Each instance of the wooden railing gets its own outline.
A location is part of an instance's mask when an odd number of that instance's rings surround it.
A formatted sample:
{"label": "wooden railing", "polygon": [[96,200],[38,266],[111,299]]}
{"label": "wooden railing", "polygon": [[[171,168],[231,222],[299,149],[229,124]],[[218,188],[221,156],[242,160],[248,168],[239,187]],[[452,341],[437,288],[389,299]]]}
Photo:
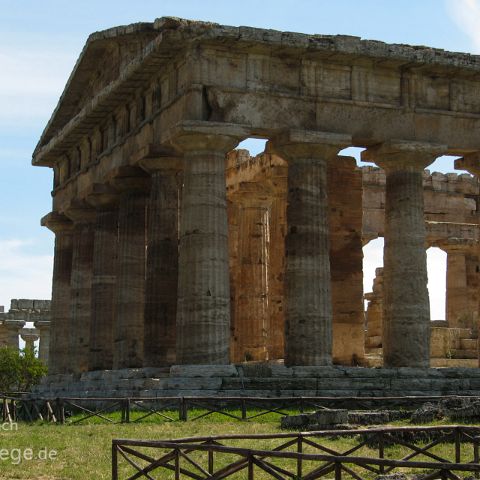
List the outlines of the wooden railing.
{"label": "wooden railing", "polygon": [[14,421],[45,421],[59,423],[77,424],[92,419],[108,423],[131,423],[143,421],[154,416],[160,421],[195,421],[214,414],[220,415],[232,420],[247,421],[257,419],[268,414],[274,414],[280,416],[331,407],[336,408],[362,409],[395,408],[401,407],[409,409],[416,408],[427,402],[436,402],[448,398],[454,399],[469,398],[480,399],[480,397],[462,397],[458,396],[440,397],[305,397],[145,397],[68,397],[51,399],[5,396],[0,398],[0,406],[3,422]]}
{"label": "wooden railing", "polygon": [[[479,457],[480,427],[441,426],[437,427],[408,427],[326,431],[316,432],[261,435],[230,435],[210,437],[198,437],[158,441],[112,440],[112,480],[161,479],[167,478],[200,480],[205,479],[300,479],[311,480],[325,477],[339,479],[346,478],[360,480],[374,478],[378,475],[394,473],[423,473],[422,479],[458,479],[467,473],[473,476],[480,471]],[[332,440],[348,439],[348,448],[340,450]]]}

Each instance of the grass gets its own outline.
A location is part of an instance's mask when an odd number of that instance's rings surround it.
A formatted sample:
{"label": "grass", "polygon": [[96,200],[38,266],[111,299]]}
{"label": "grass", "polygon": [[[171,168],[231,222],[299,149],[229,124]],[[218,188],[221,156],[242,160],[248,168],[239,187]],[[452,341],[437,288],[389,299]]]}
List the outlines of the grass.
{"label": "grass", "polygon": [[[271,413],[247,422],[240,422],[216,413],[195,421],[183,422],[168,422],[155,415],[139,423],[121,424],[106,424],[94,418],[83,424],[72,425],[32,424],[19,423],[16,431],[0,429],[0,480],[22,479],[59,480],[111,479],[111,442],[113,438],[121,438],[155,440],[165,440],[183,437],[234,434],[280,433],[279,416]],[[46,450],[57,453],[55,460],[41,459],[23,460],[17,465],[17,450],[24,453],[28,449],[32,449],[35,457]],[[271,449],[283,442],[277,440],[263,440],[253,445],[251,441],[239,440],[228,444],[248,448]],[[356,443],[353,438],[344,438],[339,440],[325,439],[320,443],[338,451],[345,451]],[[407,452],[403,446],[386,447],[386,456],[394,456],[398,459]],[[439,444],[434,453],[451,458],[453,445]],[[363,456],[376,456],[376,450],[363,446],[356,454]],[[192,457],[205,463],[205,454],[196,454]],[[109,415],[112,420],[120,421],[120,414],[116,412]],[[189,412],[189,416],[199,415],[205,412],[199,410]],[[217,465],[234,459],[218,458]],[[133,412],[131,418],[133,420],[144,413]],[[165,473],[154,478],[174,478]],[[246,478],[245,470],[235,478]],[[277,464],[286,467],[288,462],[281,460]],[[467,461],[471,460],[465,452],[463,460]],[[131,471],[123,464],[121,471]],[[76,420],[79,416],[73,416],[68,420]],[[169,412],[167,416],[173,416],[175,412]],[[398,425],[406,423],[394,422]],[[257,478],[272,478],[267,476]],[[240,412],[232,411],[235,415]],[[376,478],[373,474],[369,478]]]}

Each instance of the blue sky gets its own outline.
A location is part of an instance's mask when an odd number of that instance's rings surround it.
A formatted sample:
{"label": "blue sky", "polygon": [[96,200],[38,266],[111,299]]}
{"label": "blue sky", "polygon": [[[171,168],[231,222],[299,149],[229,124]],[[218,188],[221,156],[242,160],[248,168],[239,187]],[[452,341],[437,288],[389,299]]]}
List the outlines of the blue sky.
{"label": "blue sky", "polygon": [[[476,31],[480,21],[480,0],[250,0],[238,2],[223,0],[105,0],[68,2],[64,0],[0,0],[0,298],[0,305],[8,305],[10,298],[49,298],[53,243],[53,235],[39,226],[39,219],[50,210],[51,170],[30,167],[32,151],[55,106],[70,72],[88,36],[92,32],[118,25],[142,21],[151,21],[160,16],[174,16],[218,22],[233,25],[245,25],[307,33],[346,34],[390,42],[427,45],[454,51],[480,52],[480,33]],[[381,260],[381,248],[377,245],[366,268],[371,282],[371,271]],[[451,168],[451,159],[435,167],[440,170]]]}

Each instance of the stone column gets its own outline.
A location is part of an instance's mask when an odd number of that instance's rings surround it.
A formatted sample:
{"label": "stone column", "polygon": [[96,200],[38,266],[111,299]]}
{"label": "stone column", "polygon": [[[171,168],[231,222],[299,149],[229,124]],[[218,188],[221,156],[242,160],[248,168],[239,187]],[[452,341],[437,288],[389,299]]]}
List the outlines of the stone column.
{"label": "stone column", "polygon": [[478,305],[472,302],[467,269],[469,256],[476,246],[473,241],[464,239],[454,238],[437,242],[434,244],[447,253],[446,292],[446,320],[449,328],[471,328],[475,321],[478,311]]}
{"label": "stone column", "polygon": [[172,142],[184,155],[185,170],[180,222],[179,267],[177,316],[177,364],[229,364],[230,324],[230,298],[228,236],[226,195],[225,158],[226,153],[235,147],[241,138],[248,135],[235,126],[213,126],[204,129],[191,126],[184,127],[173,136]]}
{"label": "stone column", "polygon": [[71,283],[73,240],[73,224],[68,218],[53,211],[43,218],[41,223],[56,234],[55,243],[52,287],[51,322],[50,343],[48,357],[48,364],[49,374],[66,373],[69,356],[69,347],[68,343],[70,324],[71,300]]}
{"label": "stone column", "polygon": [[398,141],[373,147],[362,153],[362,158],[373,161],[386,171],[385,229],[384,264],[384,295],[383,354],[385,367],[429,367],[430,359],[430,314],[427,284],[426,249],[426,236],[424,214],[423,169],[445,150],[445,147],[415,142],[406,142]]}
{"label": "stone column", "polygon": [[298,365],[330,365],[332,356],[332,309],[330,277],[329,235],[327,188],[327,162],[335,157],[340,150],[351,144],[351,138],[347,136],[320,132],[291,131],[272,140],[268,145],[274,152],[288,161],[288,182],[285,293],[286,299],[285,336],[285,364],[289,366]]}
{"label": "stone column", "polygon": [[164,156],[145,158],[140,162],[141,167],[151,174],[151,190],[148,202],[147,251],[144,339],[144,366],[167,366],[176,363],[176,324],[178,273],[178,222],[179,196],[181,191],[182,159],[166,152]]}
{"label": "stone column", "polygon": [[50,332],[51,320],[38,320],[33,323],[35,327],[39,332],[40,340],[38,357],[41,362],[45,365],[49,365],[49,359],[50,337]]}
{"label": "stone column", "polygon": [[146,237],[146,201],[149,185],[149,177],[143,170],[132,168],[119,170],[111,181],[112,186],[121,193],[118,214],[118,225],[117,276],[115,308],[113,363],[114,369],[143,367],[144,313],[145,273]]}
{"label": "stone column", "polygon": [[113,335],[115,312],[115,300],[118,234],[118,194],[110,188],[104,185],[94,185],[93,192],[87,196],[88,203],[96,208],[96,217],[93,260],[92,297],[89,355],[88,369],[91,371],[96,370],[105,370],[113,368]]}
{"label": "stone column", "polygon": [[73,206],[66,211],[66,215],[74,222],[71,288],[71,316],[68,334],[69,343],[67,371],[71,373],[81,373],[88,370],[91,314],[91,290],[93,274],[93,258],[94,240],[95,210],[84,206]]}

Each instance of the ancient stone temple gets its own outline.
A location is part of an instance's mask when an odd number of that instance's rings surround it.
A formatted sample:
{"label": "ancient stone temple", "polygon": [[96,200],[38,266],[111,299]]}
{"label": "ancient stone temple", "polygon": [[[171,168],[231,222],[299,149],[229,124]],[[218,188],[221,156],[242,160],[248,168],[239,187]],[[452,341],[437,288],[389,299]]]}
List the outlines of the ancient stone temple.
{"label": "ancient stone temple", "polygon": [[[53,209],[41,222],[56,234],[49,372],[87,381],[99,380],[98,371],[123,372],[146,367],[159,376],[169,375],[170,386],[192,366],[209,365],[208,371],[237,377],[230,364],[283,361],[281,376],[315,377],[317,392],[321,375],[335,377],[331,364],[365,365],[365,333],[365,324],[362,282],[362,245],[379,235],[385,238],[385,262],[382,275],[381,334],[385,375],[403,375],[401,367],[429,367],[431,329],[427,286],[426,247],[436,244],[449,251],[449,270],[478,270],[478,191],[459,194],[465,203],[460,215],[429,214],[424,169],[442,154],[462,156],[462,166],[477,174],[480,145],[479,57],[420,47],[392,45],[345,36],[308,35],[165,18],[153,21],[94,33],[89,38],[33,155],[33,165],[53,168]],[[466,285],[450,285],[450,325],[458,324],[457,305],[470,311],[479,300],[471,277]],[[249,137],[268,139],[265,154],[253,159],[235,147]],[[364,147],[363,158],[382,170],[359,170],[353,158],[339,155],[348,146]],[[354,376],[365,369],[353,368],[338,375],[351,375],[350,389],[369,387]],[[439,390],[456,389],[446,376]],[[213,389],[228,388],[222,379]],[[473,382],[464,389],[476,390]]]}

